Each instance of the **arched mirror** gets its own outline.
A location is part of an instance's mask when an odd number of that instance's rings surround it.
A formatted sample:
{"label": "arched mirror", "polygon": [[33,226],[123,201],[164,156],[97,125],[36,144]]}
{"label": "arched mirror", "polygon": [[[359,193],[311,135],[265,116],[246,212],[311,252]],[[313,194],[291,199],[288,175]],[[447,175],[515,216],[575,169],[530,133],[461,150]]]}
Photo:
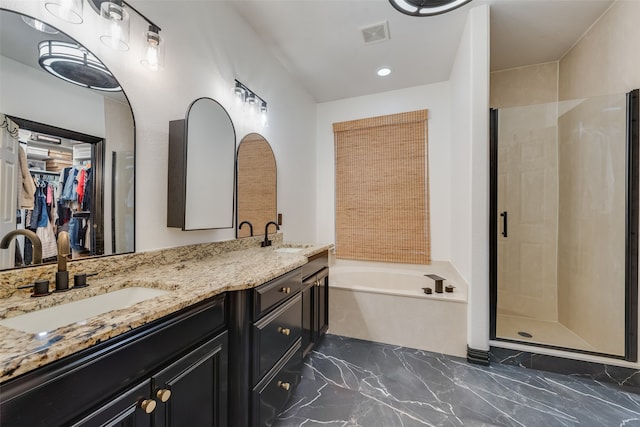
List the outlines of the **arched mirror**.
{"label": "arched mirror", "polygon": [[267,222],[276,220],[277,214],[277,173],[275,157],[270,145],[264,137],[256,133],[252,133],[245,136],[238,147],[237,162],[238,187],[237,192],[238,203],[237,210],[237,226],[243,225],[237,230],[237,238],[250,236],[251,230],[248,224],[242,225],[246,220],[253,226],[253,235],[264,235],[264,227]]}
{"label": "arched mirror", "polygon": [[170,121],[168,209],[167,221],[168,227],[178,227],[184,230],[192,230],[233,228],[235,143],[235,130],[230,117],[225,109],[215,100],[205,97],[195,100],[190,106],[185,120]]}
{"label": "arched mirror", "polygon": [[[135,141],[134,120],[130,105],[117,80],[103,64],[78,42],[51,26],[15,12],[0,9],[0,114],[15,132],[4,132],[1,145],[0,238],[17,229],[30,229],[43,238],[43,262],[55,261],[57,253],[55,240],[60,231],[69,231],[73,258],[134,252],[134,215]],[[6,249],[0,249],[0,269],[33,265],[37,261],[30,250],[30,241],[19,235],[10,241]],[[67,61],[74,55],[80,55],[91,63],[91,70],[84,65]],[[35,191],[24,196],[23,183],[33,184]],[[39,212],[37,224],[32,221],[35,211]],[[44,199],[44,207],[36,202]],[[22,194],[16,202],[15,194]]]}

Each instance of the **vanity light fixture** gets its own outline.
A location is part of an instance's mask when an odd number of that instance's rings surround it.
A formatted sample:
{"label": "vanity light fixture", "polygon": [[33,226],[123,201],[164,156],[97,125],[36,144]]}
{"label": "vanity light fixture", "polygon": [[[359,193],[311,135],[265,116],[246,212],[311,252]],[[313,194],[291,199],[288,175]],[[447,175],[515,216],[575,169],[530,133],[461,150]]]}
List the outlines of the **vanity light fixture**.
{"label": "vanity light fixture", "polygon": [[122,0],[103,1],[100,6],[100,15],[102,19],[102,26],[100,38],[103,43],[115,50],[124,51],[129,50],[129,36],[130,26],[129,13],[125,8]]}
{"label": "vanity light fixture", "polygon": [[58,34],[59,31],[52,27],[36,19],[22,15],[22,19],[26,24],[35,29],[41,32],[49,34]]}
{"label": "vanity light fixture", "polygon": [[236,99],[244,105],[249,105],[251,111],[254,111],[258,113],[261,119],[263,126],[267,126],[267,115],[268,111],[267,102],[250,89],[245,85],[236,79],[233,91]]}
{"label": "vanity light fixture", "polygon": [[46,0],[44,5],[47,10],[54,16],[67,22],[75,24],[79,24],[83,22],[83,0]]}
{"label": "vanity light fixture", "polygon": [[392,6],[399,11],[405,14],[413,16],[431,16],[445,13],[469,3],[472,0],[389,0]]}
{"label": "vanity light fixture", "polygon": [[164,39],[159,35],[160,29],[152,23],[146,32],[143,33],[144,43],[144,52],[141,61],[142,65],[152,71],[157,71],[164,68]]}
{"label": "vanity light fixture", "polygon": [[122,90],[116,79],[102,63],[92,54],[83,47],[77,44],[54,40],[41,41],[38,46],[39,56],[39,64],[44,70],[57,77],[71,83],[88,88],[103,91],[109,91],[114,92]]}

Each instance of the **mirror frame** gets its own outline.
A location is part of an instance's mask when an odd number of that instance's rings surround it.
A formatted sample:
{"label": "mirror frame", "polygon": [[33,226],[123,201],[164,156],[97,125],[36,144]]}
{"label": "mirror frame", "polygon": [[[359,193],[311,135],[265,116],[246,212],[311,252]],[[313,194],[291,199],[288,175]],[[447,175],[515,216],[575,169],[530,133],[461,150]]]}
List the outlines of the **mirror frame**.
{"label": "mirror frame", "polygon": [[[210,97],[198,97],[189,105],[184,119],[169,121],[169,130],[167,204],[167,227],[174,228],[179,228],[183,231],[191,231],[225,229],[234,228],[235,217],[234,213],[236,200],[236,153],[237,135],[233,121],[229,113],[221,103]],[[191,112],[196,103],[206,100],[212,102],[225,114],[231,127],[230,129],[233,134],[232,149],[233,149],[231,179],[231,188],[230,195],[231,199],[229,217],[229,223],[221,226],[211,225],[204,227],[193,227],[189,225],[187,207],[189,190],[188,185],[189,143]]]}

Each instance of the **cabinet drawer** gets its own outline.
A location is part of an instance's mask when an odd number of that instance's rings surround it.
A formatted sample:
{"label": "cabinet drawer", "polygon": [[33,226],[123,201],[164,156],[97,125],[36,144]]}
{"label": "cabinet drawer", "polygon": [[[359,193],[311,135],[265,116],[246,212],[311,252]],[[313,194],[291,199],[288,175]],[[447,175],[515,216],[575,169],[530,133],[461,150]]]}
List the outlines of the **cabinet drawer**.
{"label": "cabinet drawer", "polygon": [[254,359],[253,379],[255,383],[282,357],[296,340],[301,337],[302,305],[302,298],[299,292],[294,298],[267,316],[262,319],[254,325],[254,354],[259,354],[261,357]]}
{"label": "cabinet drawer", "polygon": [[302,357],[300,340],[295,344],[281,361],[254,389],[252,395],[254,414],[255,419],[252,424],[259,427],[270,426],[274,423],[276,417],[281,411],[293,392],[300,380],[302,368]]}
{"label": "cabinet drawer", "polygon": [[308,263],[302,266],[302,274],[303,280],[307,278],[311,275],[328,266],[328,251],[326,251],[315,255],[309,258]]}
{"label": "cabinet drawer", "polygon": [[253,303],[254,307],[253,314],[253,319],[257,319],[264,315],[271,309],[281,302],[296,294],[300,290],[302,285],[301,270],[297,269],[290,272],[254,289],[253,296]]}

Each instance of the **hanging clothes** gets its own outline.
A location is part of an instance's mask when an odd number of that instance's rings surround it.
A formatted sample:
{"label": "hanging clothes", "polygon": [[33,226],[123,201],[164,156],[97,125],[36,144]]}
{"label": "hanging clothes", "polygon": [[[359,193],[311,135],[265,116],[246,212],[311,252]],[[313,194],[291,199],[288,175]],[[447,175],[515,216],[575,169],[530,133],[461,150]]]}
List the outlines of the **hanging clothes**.
{"label": "hanging clothes", "polygon": [[86,175],[84,189],[82,204],[81,209],[84,211],[91,211],[91,206],[93,191],[93,172],[91,167],[86,168]]}
{"label": "hanging clothes", "polygon": [[64,174],[66,175],[61,197],[60,196],[60,201],[65,203],[69,202],[73,202],[77,201],[77,175],[79,172],[79,168],[74,166],[75,167],[68,168],[69,170],[68,174]]}
{"label": "hanging clothes", "polygon": [[48,183],[41,181],[37,187],[35,199],[34,203],[35,207],[32,219],[31,220],[31,225],[36,224],[36,235],[40,238],[42,245],[42,255],[43,259],[57,256],[57,243],[53,227],[49,218],[49,211],[47,203],[47,192]]}
{"label": "hanging clothes", "polygon": [[34,205],[34,200],[36,188],[33,178],[29,171],[27,161],[26,154],[22,147],[19,147],[18,153],[19,155],[19,166],[21,179],[20,194],[18,202],[21,209],[33,209]]}

